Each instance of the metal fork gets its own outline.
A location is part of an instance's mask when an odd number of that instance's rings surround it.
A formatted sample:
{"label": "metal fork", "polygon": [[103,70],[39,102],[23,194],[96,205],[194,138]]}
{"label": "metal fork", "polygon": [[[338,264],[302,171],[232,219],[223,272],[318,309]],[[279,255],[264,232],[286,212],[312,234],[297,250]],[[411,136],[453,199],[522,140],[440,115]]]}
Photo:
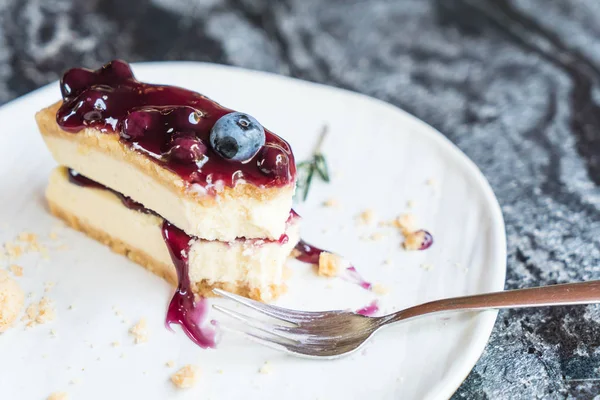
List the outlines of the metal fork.
{"label": "metal fork", "polygon": [[284,323],[285,324],[273,324],[218,305],[212,307],[247,324],[251,328],[242,330],[227,328],[244,334],[250,338],[270,347],[298,356],[331,359],[350,354],[358,350],[378,330],[391,324],[420,316],[448,311],[500,309],[600,303],[600,280],[587,282],[574,283],[505,291],[439,300],[422,304],[380,317],[368,317],[348,311],[340,310],[316,312],[297,311],[262,303],[215,288],[214,293],[230,299]]}

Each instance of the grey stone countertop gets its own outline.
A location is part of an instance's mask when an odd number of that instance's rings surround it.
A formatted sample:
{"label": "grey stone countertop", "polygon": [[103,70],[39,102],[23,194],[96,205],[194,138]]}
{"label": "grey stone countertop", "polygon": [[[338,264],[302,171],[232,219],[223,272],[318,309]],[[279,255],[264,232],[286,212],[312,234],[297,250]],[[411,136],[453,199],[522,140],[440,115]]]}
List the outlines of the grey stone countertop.
{"label": "grey stone countertop", "polygon": [[[365,93],[399,106],[442,131],[478,165],[491,184],[502,206],[508,237],[508,267],[506,289],[600,278],[600,2],[596,0],[328,0],[164,0],[142,1],[108,0],[1,0],[0,5],[0,104],[58,78],[63,71],[72,66],[96,67],[116,57],[133,62],[147,60],[202,60],[279,73]],[[593,398],[600,394],[600,307],[581,306],[548,309],[501,311],[484,354],[453,398],[457,399],[532,399]]]}

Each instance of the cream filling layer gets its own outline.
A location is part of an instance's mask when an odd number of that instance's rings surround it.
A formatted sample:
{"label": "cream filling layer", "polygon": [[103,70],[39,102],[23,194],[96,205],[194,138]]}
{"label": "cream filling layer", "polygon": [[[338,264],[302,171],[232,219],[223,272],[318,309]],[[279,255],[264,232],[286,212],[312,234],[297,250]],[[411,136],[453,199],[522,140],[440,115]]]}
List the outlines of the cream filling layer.
{"label": "cream filling layer", "polygon": [[[288,239],[286,243],[257,239],[240,239],[227,242],[192,239],[189,256],[189,274],[192,284],[206,279],[209,284],[221,282],[247,286],[251,289],[256,288],[267,294],[271,285],[280,285],[284,283],[284,269],[286,260],[299,239],[299,222],[296,218],[288,224],[286,232]],[[157,262],[168,265],[172,265],[171,257],[162,236],[163,219],[155,215],[147,214],[127,208],[115,194],[107,190],[78,186],[69,181],[66,168],[58,167],[52,172],[46,194],[48,200],[73,214],[80,220],[135,249],[143,252]],[[172,274],[176,274],[173,266]]]}
{"label": "cream filling layer", "polygon": [[[58,163],[71,168],[89,178],[127,196],[153,210],[190,235],[209,240],[232,241],[237,237],[277,239],[284,233],[294,191],[294,186],[282,187],[276,194],[267,199],[263,199],[247,196],[228,197],[215,195],[215,201],[202,203],[194,201],[192,197],[183,196],[164,186],[156,179],[124,161],[90,147],[81,148],[77,142],[60,137],[44,134],[44,140]],[[199,186],[195,190],[193,184],[188,190],[194,190],[201,194],[205,189]]]}

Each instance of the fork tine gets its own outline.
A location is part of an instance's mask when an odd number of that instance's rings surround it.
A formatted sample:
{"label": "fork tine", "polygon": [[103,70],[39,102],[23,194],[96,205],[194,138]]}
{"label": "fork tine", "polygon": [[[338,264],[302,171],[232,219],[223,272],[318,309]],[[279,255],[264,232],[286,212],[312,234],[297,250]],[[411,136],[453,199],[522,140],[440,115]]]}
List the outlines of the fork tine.
{"label": "fork tine", "polygon": [[[253,340],[259,341],[262,344],[280,350],[291,344],[297,343],[298,342],[290,338],[280,337],[268,337],[268,333],[265,335],[261,335],[242,329],[244,328],[233,327],[226,324],[222,324],[221,326],[224,330],[240,335],[247,337]],[[250,329],[254,329],[251,326]],[[273,347],[278,346],[280,347]]]}
{"label": "fork tine", "polygon": [[296,340],[295,339],[283,333],[286,327],[279,325],[272,325],[254,318],[249,317],[245,315],[218,305],[213,305],[212,307],[217,310],[248,325],[261,331],[284,338],[292,340]]}
{"label": "fork tine", "polygon": [[318,312],[300,312],[262,303],[219,289],[214,288],[213,292],[221,296],[228,298],[253,309],[267,315],[271,316],[271,317],[295,324],[295,323],[322,315],[324,313]]}
{"label": "fork tine", "polygon": [[311,352],[306,351],[310,348],[305,348],[297,341],[286,339],[282,340],[278,340],[278,338],[272,338],[263,336],[250,332],[224,325],[222,328],[227,331],[243,336],[252,341],[265,346],[279,351],[283,351],[287,353],[297,355],[309,357],[314,357],[318,356],[318,350]]}
{"label": "fork tine", "polygon": [[314,359],[334,359],[339,357],[339,354],[334,353],[328,348],[320,346],[308,345],[295,341],[279,341],[239,329],[232,328],[227,326],[223,326],[223,329],[245,337],[250,340],[261,345],[280,351],[300,357]]}

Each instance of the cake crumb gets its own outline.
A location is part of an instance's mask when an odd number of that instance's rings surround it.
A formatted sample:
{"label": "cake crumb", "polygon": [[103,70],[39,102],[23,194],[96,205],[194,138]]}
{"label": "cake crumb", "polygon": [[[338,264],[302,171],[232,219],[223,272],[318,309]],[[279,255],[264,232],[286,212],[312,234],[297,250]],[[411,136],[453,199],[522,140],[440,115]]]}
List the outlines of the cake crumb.
{"label": "cake crumb", "polygon": [[420,231],[409,232],[405,233],[405,239],[403,243],[403,247],[407,250],[420,250],[425,240],[426,235],[425,231],[419,230]]}
{"label": "cake crumb", "polygon": [[42,254],[43,258],[48,258],[48,251],[46,247],[38,241],[38,237],[35,233],[23,232],[17,236],[17,240],[23,243],[26,243],[27,245],[25,249],[22,249],[22,253],[29,252],[38,252]]}
{"label": "cake crumb", "polygon": [[67,400],[69,399],[69,395],[65,392],[54,392],[47,397],[47,400]]}
{"label": "cake crumb", "polygon": [[437,179],[433,178],[430,178],[425,181],[426,185],[434,187],[437,187],[438,183]]}
{"label": "cake crumb", "polygon": [[414,208],[415,204],[415,201],[411,200],[408,200],[406,204],[407,208],[412,209],[410,208]]}
{"label": "cake crumb", "polygon": [[79,378],[74,378],[69,381],[70,386],[71,385],[75,385],[80,383],[81,382]]}
{"label": "cake crumb", "polygon": [[222,369],[218,369],[217,372],[217,373],[222,375],[224,372]]}
{"label": "cake crumb", "polygon": [[260,367],[259,372],[259,373],[264,374],[270,374],[273,370],[271,365],[269,361],[265,361],[265,363]]}
{"label": "cake crumb", "polygon": [[56,338],[58,335],[57,336],[57,331],[55,329],[51,329],[50,331],[50,335],[52,338]]}
{"label": "cake crumb", "polygon": [[318,273],[319,276],[330,277],[334,277],[338,275],[340,271],[344,262],[344,259],[338,255],[331,253],[323,251],[319,256]]}
{"label": "cake crumb", "polygon": [[133,327],[130,328],[129,332],[134,338],[136,344],[144,343],[148,341],[148,335],[147,322],[145,318],[141,318]]}
{"label": "cake crumb", "polygon": [[166,366],[170,368],[174,367],[175,364],[174,361],[170,360],[166,362]]}
{"label": "cake crumb", "polygon": [[399,228],[401,232],[405,235],[416,230],[416,219],[413,214],[409,213],[405,213],[400,215],[394,220],[393,225],[398,228]]}
{"label": "cake crumb", "polygon": [[391,258],[386,258],[383,262],[382,264],[385,265],[391,265],[392,263],[392,262]]}
{"label": "cake crumb", "polygon": [[40,324],[44,324],[54,320],[56,316],[54,305],[52,301],[46,297],[43,297],[39,303],[32,303],[27,307],[26,312],[24,319],[28,321],[26,325],[27,327],[31,327]]}
{"label": "cake crumb", "polygon": [[59,237],[57,233],[53,231],[48,235],[49,239],[53,240],[57,240]]}
{"label": "cake crumb", "polygon": [[55,283],[50,281],[49,281],[45,283],[45,285],[44,292],[47,293],[54,287]]}
{"label": "cake crumb", "polygon": [[14,276],[19,277],[23,276],[23,267],[20,266],[15,264],[11,264],[9,268],[11,272],[12,272]]}
{"label": "cake crumb", "polygon": [[194,386],[198,379],[200,373],[198,367],[188,364],[180,369],[171,376],[171,380],[175,386],[182,389],[186,388],[190,388]]}
{"label": "cake crumb", "polygon": [[294,259],[300,256],[302,253],[298,250],[294,248],[291,252],[289,256],[290,258],[294,258]]}
{"label": "cake crumb", "polygon": [[15,260],[22,256],[24,252],[24,250],[22,246],[13,242],[5,242],[4,245],[4,249],[6,254],[9,258],[11,260]]}
{"label": "cake crumb", "polygon": [[6,331],[16,320],[24,304],[24,292],[15,280],[9,276],[8,272],[0,270],[0,333]]}
{"label": "cake crumb", "polygon": [[420,268],[425,269],[423,270],[428,271],[432,269],[433,267],[433,265],[431,264],[425,263],[420,265]]}
{"label": "cake crumb", "polygon": [[376,232],[372,234],[371,234],[369,238],[370,240],[374,241],[378,241],[386,237],[386,235],[380,232]]}
{"label": "cake crumb", "polygon": [[374,284],[372,288],[373,292],[379,295],[387,295],[390,291],[389,287],[382,285],[384,284],[377,283],[375,284]]}
{"label": "cake crumb", "polygon": [[325,207],[334,208],[339,208],[340,204],[338,200],[334,198],[329,198],[323,202],[323,206]]}
{"label": "cake crumb", "polygon": [[17,240],[27,243],[37,243],[38,238],[36,234],[28,232],[22,232],[17,236]]}
{"label": "cake crumb", "polygon": [[118,341],[113,341],[112,343],[111,341],[111,346],[114,347],[118,347],[120,346],[120,342]]}
{"label": "cake crumb", "polygon": [[372,224],[374,222],[375,218],[375,214],[374,210],[370,209],[366,209],[357,215],[356,219],[359,224],[368,225]]}

